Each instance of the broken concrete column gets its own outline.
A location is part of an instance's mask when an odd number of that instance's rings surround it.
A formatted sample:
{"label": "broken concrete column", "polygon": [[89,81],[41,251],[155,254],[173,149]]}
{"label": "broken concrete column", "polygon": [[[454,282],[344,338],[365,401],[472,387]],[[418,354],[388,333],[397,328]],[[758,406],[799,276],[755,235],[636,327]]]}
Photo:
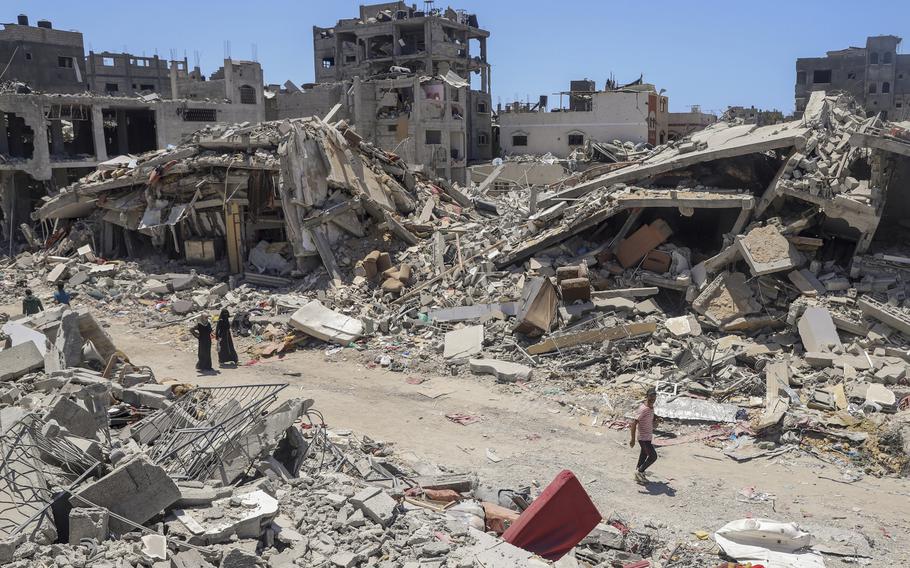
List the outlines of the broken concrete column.
{"label": "broken concrete column", "polygon": [[99,543],[104,542],[107,538],[109,530],[109,512],[106,508],[89,507],[85,508],[72,508],[69,514],[69,543],[72,545],[78,545],[82,539],[93,539]]}
{"label": "broken concrete column", "polygon": [[[178,487],[164,469],[150,462],[145,455],[137,455],[118,466],[107,475],[82,487],[69,499],[73,507],[102,507],[137,524],[142,524],[159,514],[178,500],[181,495]],[[109,524],[111,532],[122,534],[135,528],[130,524],[111,517]]]}
{"label": "broken concrete column", "polygon": [[45,358],[45,370],[49,372],[77,366],[81,363],[83,346],[85,341],[79,330],[78,315],[73,311],[68,309],[63,311],[54,341]]}

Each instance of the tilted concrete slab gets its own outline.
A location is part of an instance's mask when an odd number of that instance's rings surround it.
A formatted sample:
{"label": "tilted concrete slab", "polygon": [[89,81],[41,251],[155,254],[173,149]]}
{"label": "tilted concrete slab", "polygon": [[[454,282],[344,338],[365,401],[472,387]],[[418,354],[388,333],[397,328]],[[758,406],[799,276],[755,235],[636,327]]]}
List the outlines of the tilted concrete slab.
{"label": "tilted concrete slab", "polygon": [[547,206],[564,198],[576,198],[592,191],[618,183],[632,183],[648,179],[664,173],[711,161],[790,147],[804,148],[810,129],[800,121],[760,127],[753,125],[730,125],[726,123],[718,123],[692,135],[691,140],[698,145],[707,144],[705,148],[681,154],[677,147],[669,147],[638,164],[631,165],[559,192],[547,199],[541,201],[541,206]]}
{"label": "tilted concrete slab", "polygon": [[599,224],[624,211],[642,208],[736,209],[748,210],[754,208],[754,198],[749,192],[731,191],[688,191],[621,187],[605,189],[604,194],[596,199],[591,195],[592,203],[579,206],[580,211],[571,216],[570,220],[540,232],[530,237],[522,236],[515,247],[494,259],[497,268],[501,269],[532,256],[537,252],[555,245]]}

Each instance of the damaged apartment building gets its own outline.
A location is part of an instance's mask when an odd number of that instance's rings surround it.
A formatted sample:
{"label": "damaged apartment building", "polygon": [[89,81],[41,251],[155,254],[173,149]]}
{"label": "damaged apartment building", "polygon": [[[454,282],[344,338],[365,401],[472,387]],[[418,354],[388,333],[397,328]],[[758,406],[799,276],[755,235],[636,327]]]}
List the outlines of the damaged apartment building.
{"label": "damaged apartment building", "polygon": [[267,94],[267,117],[273,120],[326,114],[337,104],[341,105],[334,116],[351,122],[360,136],[418,166],[430,177],[442,177],[461,184],[467,183],[467,163],[489,160],[494,156],[491,119],[490,70],[486,55],[489,32],[479,27],[476,15],[459,10],[434,8],[421,10],[402,1],[361,6],[359,17],[339,21],[331,28],[313,27],[315,82],[301,89],[289,82],[282,88],[273,85]]}
{"label": "damaged apartment building", "polygon": [[[548,97],[544,95],[534,104],[518,102],[506,105],[505,111],[499,113],[500,143],[505,155],[531,154],[535,155],[550,154],[563,159],[589,143],[620,141],[655,146],[667,142],[669,126],[668,99],[651,84],[644,83],[641,79],[626,85],[616,86],[611,83],[603,90],[597,90],[594,80],[584,79],[570,82],[570,91],[560,92],[560,107],[548,109]],[[570,105],[563,108],[562,101],[565,95]]]}
{"label": "damaged apartment building", "polygon": [[827,52],[825,57],[799,58],[796,62],[795,104],[797,113],[803,112],[812,92],[820,90],[845,92],[850,94],[865,111],[868,117],[880,113],[882,119],[896,121],[907,120],[910,116],[910,54],[898,54],[902,38],[892,35],[868,36],[865,47],[853,47]]}
{"label": "damaged apartment building", "polygon": [[46,19],[31,27],[26,15],[20,15],[16,24],[6,23],[0,33],[0,59],[9,62],[0,85],[0,180],[3,241],[15,238],[15,227],[27,221],[42,199],[93,170],[100,164],[117,157],[136,154],[177,144],[204,125],[251,122],[264,120],[263,74],[259,63],[225,60],[224,65],[206,81],[197,67],[191,72],[186,60],[174,61],[109,52],[84,54],[81,32],[57,30]]}

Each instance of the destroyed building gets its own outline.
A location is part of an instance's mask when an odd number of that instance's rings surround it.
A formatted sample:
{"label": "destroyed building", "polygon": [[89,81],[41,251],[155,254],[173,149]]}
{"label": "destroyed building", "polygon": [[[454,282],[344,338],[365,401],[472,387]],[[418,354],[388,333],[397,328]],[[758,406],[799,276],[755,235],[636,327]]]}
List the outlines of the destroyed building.
{"label": "destroyed building", "polygon": [[[548,108],[549,97],[543,96],[534,104],[516,102],[509,104],[499,114],[500,144],[505,155],[526,154],[538,155],[549,154],[564,158],[588,143],[612,142],[616,140],[638,144],[664,144],[668,139],[668,97],[658,93],[654,85],[639,82],[598,91],[593,80],[571,81],[570,90],[560,93],[560,107]],[[562,108],[563,95],[568,98],[569,107]]]}
{"label": "destroyed building", "polygon": [[[4,77],[11,81],[0,86],[0,205],[2,209],[2,239],[7,242],[17,238],[19,224],[26,223],[42,199],[83,176],[111,158],[120,157],[129,162],[129,156],[177,144],[205,125],[260,122],[265,117],[262,72],[260,63],[229,60],[206,81],[197,68],[188,73],[186,60],[167,62],[159,59],[109,53],[82,55],[82,34],[55,30],[44,20],[36,27],[28,26],[27,16],[20,16],[18,24],[8,24],[0,33],[0,51],[7,52],[11,64]],[[70,53],[53,60],[44,53]]]}
{"label": "destroyed building", "polygon": [[779,123],[784,121],[784,116],[782,112],[777,110],[765,110],[757,108],[754,105],[749,107],[739,106],[729,106],[723,114],[723,120],[733,120],[738,119],[748,124],[756,124],[760,126],[771,125]]}
{"label": "destroyed building", "polygon": [[[412,164],[422,166],[423,172],[430,177],[440,176],[465,186],[468,178],[467,163],[492,159],[492,111],[490,93],[490,66],[486,60],[486,42],[490,32],[479,28],[476,15],[449,9],[419,10],[402,2],[360,6],[360,18],[341,20],[332,28],[313,27],[316,84],[299,88],[294,84],[270,87],[269,118],[277,119],[326,114],[336,105],[340,105],[333,117],[347,119],[364,139],[400,156]],[[479,77],[479,88],[474,88],[475,76]]]}
{"label": "destroyed building", "polygon": [[898,121],[910,119],[910,54],[899,54],[899,48],[902,38],[893,35],[869,36],[864,47],[851,47],[827,52],[825,57],[797,58],[796,65],[795,103],[797,113],[804,111],[812,91],[824,90],[830,92],[840,91],[851,94],[869,116],[880,113],[883,119]]}

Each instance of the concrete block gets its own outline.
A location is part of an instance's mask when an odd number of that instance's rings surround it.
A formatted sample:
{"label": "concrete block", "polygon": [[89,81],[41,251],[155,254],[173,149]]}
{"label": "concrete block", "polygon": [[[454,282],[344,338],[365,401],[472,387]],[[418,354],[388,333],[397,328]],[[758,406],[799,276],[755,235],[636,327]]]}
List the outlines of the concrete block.
{"label": "concrete block", "polygon": [[443,355],[446,360],[466,359],[478,354],[481,352],[484,335],[484,329],[482,325],[468,326],[464,328],[447,332],[444,337],[444,351]]}
{"label": "concrete block", "polygon": [[805,351],[818,352],[840,352],[843,348],[835,326],[830,314],[827,309],[813,306],[809,306],[805,311],[799,321],[797,326]]}
{"label": "concrete block", "polygon": [[137,386],[148,383],[151,381],[150,375],[143,373],[131,373],[121,376],[121,384],[124,388],[128,388]]}
{"label": "concrete block", "polygon": [[55,266],[48,274],[46,278],[47,282],[52,284],[56,284],[58,282],[64,281],[68,268],[67,264],[62,263]]}
{"label": "concrete block", "polygon": [[473,374],[487,374],[494,375],[499,382],[514,382],[520,380],[529,380],[533,370],[528,366],[512,362],[493,359],[469,359],[469,366]]}
{"label": "concrete block", "polygon": [[587,301],[591,299],[591,290],[590,281],[586,278],[572,278],[564,280],[560,283],[560,292],[565,303],[571,303],[578,300]]}
{"label": "concrete block", "polygon": [[68,282],[70,286],[76,286],[85,283],[89,278],[89,272],[81,270],[71,276]]}
{"label": "concrete block", "polygon": [[875,378],[879,382],[886,384],[895,384],[907,376],[907,369],[906,365],[900,364],[896,364],[894,365],[887,365],[878,370],[875,374]]}
{"label": "concrete block", "polygon": [[107,538],[109,531],[109,512],[106,508],[87,507],[85,508],[74,508],[70,510],[69,517],[69,545],[78,545],[82,539],[93,539],[99,543],[104,542]]}
{"label": "concrete block", "polygon": [[381,253],[377,250],[373,250],[362,260],[362,264],[365,278],[372,280],[379,274],[378,265],[378,261]]}
{"label": "concrete block", "polygon": [[44,358],[32,340],[0,351],[0,381],[7,381],[16,379],[30,372],[44,367]]}
{"label": "concrete block", "polygon": [[393,499],[382,489],[374,487],[369,487],[364,489],[351,498],[350,502],[361,511],[368,518],[374,522],[383,526],[387,526],[393,517],[397,502]]}
{"label": "concrete block", "polygon": [[679,338],[684,337],[701,335],[702,329],[698,321],[694,316],[689,315],[666,319],[664,324],[668,331],[675,337]]}
{"label": "concrete block", "polygon": [[227,283],[220,283],[208,289],[208,295],[212,297],[224,297],[229,291],[229,287]]}
{"label": "concrete block", "polygon": [[28,342],[33,342],[43,357],[46,354],[48,346],[48,340],[45,334],[23,324],[18,321],[9,321],[2,326],[2,332],[9,336],[11,346],[16,346]]}
{"label": "concrete block", "polygon": [[587,272],[582,265],[578,265],[574,266],[569,266],[557,267],[556,272],[557,282],[560,283],[565,280],[586,277]]}
{"label": "concrete block", "polygon": [[171,308],[172,312],[178,315],[184,315],[189,313],[195,310],[196,306],[194,302],[189,300],[176,300],[171,304]]}
{"label": "concrete block", "polygon": [[389,253],[385,252],[381,252],[377,258],[376,264],[377,272],[381,274],[393,266]]}
{"label": "concrete block", "polygon": [[65,397],[60,397],[47,414],[46,419],[56,421],[63,428],[72,434],[84,438],[95,440],[99,440],[98,431],[100,426],[94,416],[83,406]]}
{"label": "concrete block", "polygon": [[798,251],[794,245],[783,236],[777,228],[771,225],[754,228],[745,235],[737,236],[736,243],[743,257],[749,265],[753,275],[757,276],[787,270],[791,270],[805,261],[805,257]]}
{"label": "concrete block", "polygon": [[358,555],[351,552],[346,552],[338,552],[331,556],[330,560],[331,566],[343,568],[351,568],[357,565],[359,559]]}
{"label": "concrete block", "polygon": [[[137,455],[114,468],[109,474],[80,488],[69,500],[74,507],[103,507],[135,523],[143,524],[180,499],[180,490],[164,469],[152,463],[143,455]],[[111,517],[110,522],[111,531],[119,534],[133,530],[133,526]]]}
{"label": "concrete block", "polygon": [[797,288],[801,294],[810,297],[824,295],[825,291],[825,287],[821,283],[808,269],[802,269],[789,272],[787,277]]}
{"label": "concrete block", "polygon": [[623,533],[611,525],[604,523],[600,523],[581,541],[580,545],[593,545],[597,547],[604,547],[619,550],[624,550],[624,537]]}

